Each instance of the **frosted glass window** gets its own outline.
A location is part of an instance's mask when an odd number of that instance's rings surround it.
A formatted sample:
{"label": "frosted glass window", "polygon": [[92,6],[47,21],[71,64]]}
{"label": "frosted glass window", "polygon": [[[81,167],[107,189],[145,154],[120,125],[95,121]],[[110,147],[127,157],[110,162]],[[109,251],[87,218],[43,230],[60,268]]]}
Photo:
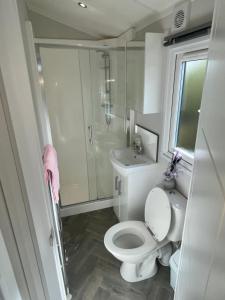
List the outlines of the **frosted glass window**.
{"label": "frosted glass window", "polygon": [[176,147],[183,148],[189,152],[193,152],[195,148],[196,137],[197,133],[198,124],[201,102],[207,63],[207,59],[201,59],[197,60],[192,60],[183,62],[181,68],[181,75],[179,99],[178,112],[177,126],[176,133]]}

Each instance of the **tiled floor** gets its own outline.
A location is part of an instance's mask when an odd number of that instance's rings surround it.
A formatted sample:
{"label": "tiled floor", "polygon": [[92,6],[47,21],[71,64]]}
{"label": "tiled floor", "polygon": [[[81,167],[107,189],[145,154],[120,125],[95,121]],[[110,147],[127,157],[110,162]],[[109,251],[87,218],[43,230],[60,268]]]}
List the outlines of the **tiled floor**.
{"label": "tiled floor", "polygon": [[173,300],[173,292],[169,284],[169,268],[160,266],[157,275],[150,279],[137,283],[128,283],[121,278],[119,270],[120,266],[120,262],[116,259],[105,249],[103,241],[104,235],[108,228],[117,222],[117,220],[111,208],[64,218],[63,220],[64,244],[69,259],[66,265],[70,289],[73,296],[73,300],[146,300]]}

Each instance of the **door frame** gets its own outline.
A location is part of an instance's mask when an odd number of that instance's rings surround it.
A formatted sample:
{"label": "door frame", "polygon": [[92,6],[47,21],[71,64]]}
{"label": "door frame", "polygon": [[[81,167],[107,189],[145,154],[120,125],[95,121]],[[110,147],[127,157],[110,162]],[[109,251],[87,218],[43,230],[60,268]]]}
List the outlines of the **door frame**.
{"label": "door frame", "polygon": [[[20,242],[20,255],[27,255],[26,260],[22,261],[24,267],[30,269],[30,277],[28,276],[31,286],[31,290],[37,295],[31,298],[37,300],[50,299],[59,300],[66,299],[66,296],[59,258],[57,251],[57,245],[55,239],[53,239],[53,246],[49,242],[49,238],[53,227],[52,216],[49,211],[50,199],[47,187],[44,181],[41,148],[33,103],[28,67],[29,61],[27,56],[26,47],[27,47],[24,26],[25,28],[24,20],[20,19],[18,4],[16,0],[2,0],[0,3],[0,37],[1,41],[0,54],[0,68],[2,76],[2,83],[1,90],[4,89],[4,93],[3,106],[7,124],[7,128],[10,139],[10,148],[13,155],[13,161],[18,179],[16,183],[14,176],[8,178],[7,185],[9,192],[17,183],[20,188],[20,192],[12,195],[17,198],[21,197],[21,201],[17,200],[17,206],[20,210],[12,209],[12,217],[15,222],[14,228],[16,237]],[[19,231],[16,227],[25,217],[21,215],[21,211],[25,213],[29,228],[29,233]],[[7,161],[5,161],[5,169],[9,171]],[[33,248],[30,249],[29,238],[32,242]],[[9,204],[12,198],[5,197]],[[37,268],[35,276],[35,268]]]}
{"label": "door frame", "polygon": [[[31,295],[29,291],[28,283],[25,276],[25,271],[21,262],[21,258],[19,253],[18,246],[13,230],[13,228],[9,213],[9,208],[7,204],[2,182],[0,180],[0,251],[1,255],[0,268],[0,296],[2,295],[9,298],[6,299],[12,299],[14,295],[20,300],[27,300],[31,298]],[[7,276],[4,275],[7,274]]]}
{"label": "door frame", "polygon": [[[15,158],[16,149],[12,150],[12,140],[10,140],[9,128],[10,126],[9,121],[7,125],[5,110],[3,104],[5,98],[2,81],[0,76],[0,141],[1,139],[0,148],[0,185],[2,198],[0,205],[1,208],[0,213],[0,219],[6,219],[3,224],[0,222],[1,229],[5,240],[5,243],[8,248],[9,256],[14,250],[14,255],[16,255],[15,251],[18,250],[18,254],[22,265],[21,268],[13,259],[11,261],[21,293],[23,292],[26,283],[29,295],[26,295],[25,299],[33,299],[37,300],[42,298],[46,300],[44,289],[36,256],[34,245],[34,241],[31,236],[31,228],[27,216],[26,206],[22,192],[16,165]],[[22,279],[18,277],[17,273],[22,269],[24,276],[24,282],[22,287],[19,285]],[[16,244],[16,249],[15,246],[15,242],[13,245],[10,235],[10,225],[7,226],[7,223],[11,225],[12,232],[14,236]],[[8,214],[8,219],[6,216],[5,210]]]}

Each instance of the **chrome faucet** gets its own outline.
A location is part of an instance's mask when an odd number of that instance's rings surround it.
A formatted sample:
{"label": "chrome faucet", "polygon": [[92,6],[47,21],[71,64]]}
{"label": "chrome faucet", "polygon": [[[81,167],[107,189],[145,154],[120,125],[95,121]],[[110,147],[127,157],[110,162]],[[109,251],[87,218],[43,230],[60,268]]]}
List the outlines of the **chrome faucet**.
{"label": "chrome faucet", "polygon": [[137,134],[135,134],[133,140],[133,148],[135,153],[139,154],[143,154],[144,150],[144,146],[143,145],[141,136]]}

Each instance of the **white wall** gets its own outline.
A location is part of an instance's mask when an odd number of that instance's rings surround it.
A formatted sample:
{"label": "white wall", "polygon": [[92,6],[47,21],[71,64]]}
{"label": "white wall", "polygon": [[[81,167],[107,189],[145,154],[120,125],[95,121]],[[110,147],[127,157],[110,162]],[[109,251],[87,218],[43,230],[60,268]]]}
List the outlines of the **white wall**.
{"label": "white wall", "polygon": [[[204,23],[212,20],[214,5],[214,0],[197,0],[192,3],[191,12],[190,23],[189,27],[193,27]],[[162,106],[161,113],[155,114],[143,115],[139,113],[136,113],[136,122],[141,125],[160,134],[160,149],[161,150],[163,134],[164,107],[164,98],[163,94],[164,86],[162,86]],[[145,32],[162,32],[166,35],[168,34],[171,26],[172,15],[169,15],[148,26],[136,33],[135,40],[144,40]],[[191,173],[184,169],[181,172],[177,180],[177,188],[187,197],[188,195],[191,177]],[[165,165],[166,168],[168,161],[161,154],[160,157],[160,163]],[[167,47],[163,50],[167,51]],[[166,61],[163,63],[166,64]]]}
{"label": "white wall", "polygon": [[28,11],[28,16],[32,24],[34,35],[37,38],[44,38],[65,39],[74,39],[91,40],[95,39],[94,37],[89,35],[89,34],[79,31],[71,27],[67,26],[63,24],[41,15],[33,11],[29,10]]}

